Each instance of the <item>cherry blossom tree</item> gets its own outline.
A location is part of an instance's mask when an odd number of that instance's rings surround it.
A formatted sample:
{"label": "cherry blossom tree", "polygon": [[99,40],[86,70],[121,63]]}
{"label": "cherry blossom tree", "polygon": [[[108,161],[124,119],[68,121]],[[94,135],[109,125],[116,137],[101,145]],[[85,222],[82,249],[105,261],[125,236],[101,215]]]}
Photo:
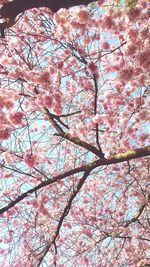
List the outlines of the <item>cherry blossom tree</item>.
{"label": "cherry blossom tree", "polygon": [[[90,1],[29,1],[27,5],[24,0],[3,1],[1,3],[1,27],[2,37],[0,41],[0,169],[1,178],[0,183],[0,266],[26,267],[43,266],[123,267],[150,266],[150,252],[149,248],[150,232],[149,203],[150,199],[149,162],[150,149],[149,142],[149,113],[150,103],[149,92],[150,56],[149,49],[150,39],[148,23],[149,13],[148,5],[146,0],[139,0],[134,6],[130,7],[122,4],[117,1],[113,4],[108,0]],[[60,4],[55,10],[51,3],[55,5]],[[16,13],[11,14],[11,7]]]}

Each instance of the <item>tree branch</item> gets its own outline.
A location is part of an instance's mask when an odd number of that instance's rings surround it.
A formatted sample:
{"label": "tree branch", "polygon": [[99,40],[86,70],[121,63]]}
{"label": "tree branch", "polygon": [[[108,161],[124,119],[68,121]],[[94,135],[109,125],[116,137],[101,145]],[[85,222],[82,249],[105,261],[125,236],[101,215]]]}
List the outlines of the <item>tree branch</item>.
{"label": "tree branch", "polygon": [[[94,115],[98,114],[97,113],[97,108],[98,94],[98,86],[96,76],[97,75],[93,74],[94,83],[95,89],[95,99],[94,103],[95,101],[94,106]],[[101,154],[103,154],[100,144],[99,139],[99,130],[98,123],[96,123],[96,142],[98,147]]]}
{"label": "tree branch", "polygon": [[90,151],[96,155],[101,158],[104,158],[104,154],[103,154],[102,150],[99,150],[93,146],[89,144],[84,141],[83,141],[76,137],[72,137],[69,133],[65,133],[59,125],[55,120],[55,116],[52,115],[54,114],[51,114],[47,108],[44,108],[45,112],[46,115],[49,121],[54,127],[54,128],[59,132],[55,134],[55,135],[63,137],[65,139],[69,140],[69,141],[82,147],[89,151]]}
{"label": "tree branch", "polygon": [[53,239],[46,247],[44,253],[40,259],[39,258],[39,262],[37,266],[38,267],[39,267],[42,262],[44,258],[48,252],[52,244],[55,244],[55,242],[57,238],[59,235],[60,230],[63,223],[64,219],[68,214],[71,208],[72,203],[74,199],[80,190],[84,183],[90,172],[91,171],[85,171],[85,173],[84,173],[82,178],[79,181],[77,186],[76,187],[76,188],[70,198],[66,206],[63,211],[58,224],[55,235],[54,235]]}
{"label": "tree branch", "polygon": [[99,150],[93,146],[83,141],[76,137],[72,137],[69,133],[61,133],[59,134],[55,134],[55,135],[63,137],[65,139],[69,140],[69,141],[82,147],[96,155],[101,158],[104,158],[104,156],[103,152]]}
{"label": "tree branch", "polygon": [[[141,206],[133,218],[127,221],[126,222],[124,227],[128,227],[131,223],[136,222],[139,218],[147,205],[148,204],[145,204],[141,205]],[[150,198],[150,193],[147,198],[149,202]]]}
{"label": "tree branch", "polygon": [[150,146],[147,146],[145,147],[132,150],[128,150],[127,152],[121,153],[116,154],[109,159],[100,159],[93,162],[92,163],[83,165],[77,168],[75,168],[64,173],[56,176],[53,178],[45,181],[41,183],[35,187],[27,191],[19,196],[14,200],[4,207],[0,209],[0,214],[2,214],[6,211],[7,211],[18,203],[24,199],[29,195],[44,187],[54,183],[65,178],[77,173],[83,172],[87,171],[87,172],[92,170],[98,167],[103,166],[110,165],[123,162],[142,157],[145,157],[150,155]]}

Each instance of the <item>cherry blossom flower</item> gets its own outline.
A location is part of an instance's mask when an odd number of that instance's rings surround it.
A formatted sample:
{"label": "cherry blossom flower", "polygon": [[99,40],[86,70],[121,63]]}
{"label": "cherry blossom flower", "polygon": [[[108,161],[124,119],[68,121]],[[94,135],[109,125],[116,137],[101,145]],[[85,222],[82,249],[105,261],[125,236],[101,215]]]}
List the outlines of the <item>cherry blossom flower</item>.
{"label": "cherry blossom flower", "polygon": [[94,123],[102,124],[103,122],[103,120],[102,115],[98,114],[97,113],[95,117],[92,118],[94,119],[92,119]]}
{"label": "cherry blossom flower", "polygon": [[102,6],[105,2],[105,0],[99,0],[98,3],[99,6]]}
{"label": "cherry blossom flower", "polygon": [[36,166],[37,162],[37,155],[26,153],[24,156],[24,161],[28,167],[32,168]]}
{"label": "cherry blossom flower", "polygon": [[0,140],[6,140],[10,137],[11,131],[9,127],[2,125],[2,128],[0,130]]}
{"label": "cherry blossom flower", "polygon": [[102,44],[102,48],[105,49],[109,49],[110,47],[109,43],[107,42],[103,42]]}
{"label": "cherry blossom flower", "polygon": [[8,151],[7,151],[3,153],[3,157],[6,163],[8,164],[12,164],[14,160],[14,159],[10,152]]}
{"label": "cherry blossom flower", "polygon": [[77,19],[79,22],[79,23],[83,24],[87,23],[90,16],[90,14],[87,9],[83,9],[83,8],[80,10],[79,11],[77,14]]}
{"label": "cherry blossom flower", "polygon": [[91,62],[87,64],[87,69],[90,74],[95,74],[98,70],[98,69],[95,63],[93,62]]}
{"label": "cherry blossom flower", "polygon": [[9,115],[9,119],[13,124],[17,125],[22,124],[22,119],[24,115],[24,113],[22,112],[14,112]]}
{"label": "cherry blossom flower", "polygon": [[53,100],[52,96],[45,96],[44,100],[44,104],[47,108],[51,108],[53,104]]}
{"label": "cherry blossom flower", "polygon": [[131,8],[128,13],[129,20],[132,22],[135,22],[140,15],[141,14],[141,10],[138,8]]}
{"label": "cherry blossom flower", "polygon": [[45,205],[41,205],[39,209],[39,210],[44,216],[49,217],[50,217],[50,213],[48,211],[44,206]]}

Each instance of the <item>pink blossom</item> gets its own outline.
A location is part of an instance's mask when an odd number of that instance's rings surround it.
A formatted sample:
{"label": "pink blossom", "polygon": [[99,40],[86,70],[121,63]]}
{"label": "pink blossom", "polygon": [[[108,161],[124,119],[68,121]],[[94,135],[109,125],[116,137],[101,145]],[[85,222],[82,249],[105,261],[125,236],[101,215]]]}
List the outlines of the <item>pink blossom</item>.
{"label": "pink blossom", "polygon": [[143,28],[140,32],[140,36],[142,40],[147,38],[149,34],[149,28],[147,27],[148,28]]}
{"label": "pink blossom", "polygon": [[79,23],[83,23],[83,24],[87,23],[88,19],[89,19],[90,15],[88,11],[89,10],[83,9],[81,9],[77,14],[77,18],[79,21]]}
{"label": "pink blossom", "polygon": [[38,208],[39,206],[39,204],[37,200],[35,199],[33,200],[32,200],[31,204],[32,204],[34,208]]}
{"label": "pink blossom", "polygon": [[90,74],[95,74],[98,70],[98,69],[95,63],[93,62],[91,62],[87,64],[87,69]]}
{"label": "pink blossom", "polygon": [[3,153],[3,157],[6,163],[8,164],[12,164],[14,160],[12,155],[11,155],[9,151],[7,151]]}
{"label": "pink blossom", "polygon": [[7,140],[10,136],[11,132],[10,128],[6,127],[5,128],[4,124],[0,130],[0,139],[3,140]]}
{"label": "pink blossom", "polygon": [[84,257],[84,262],[85,266],[89,266],[89,261],[87,257]]}
{"label": "pink blossom", "polygon": [[149,134],[143,133],[140,137],[139,135],[139,140],[142,142],[148,141],[149,137]]}
{"label": "pink blossom", "polygon": [[76,137],[77,135],[76,131],[74,130],[76,129],[70,128],[69,133],[72,137]]}
{"label": "pink blossom", "polygon": [[5,238],[4,241],[6,244],[9,243],[11,243],[13,239],[13,237],[11,236],[9,236]]}
{"label": "pink blossom", "polygon": [[116,121],[115,117],[111,117],[111,116],[107,118],[106,121],[107,125],[112,128],[114,125]]}
{"label": "pink blossom", "polygon": [[102,25],[103,28],[109,30],[115,27],[115,23],[113,18],[110,14],[110,16],[107,16],[103,18]]}
{"label": "pink blossom", "polygon": [[0,254],[4,254],[5,250],[1,248],[0,249]]}
{"label": "pink blossom", "polygon": [[0,96],[0,107],[1,109],[4,108],[5,104],[5,101],[3,96]]}
{"label": "pink blossom", "polygon": [[149,120],[149,116],[150,118],[148,110],[141,110],[139,113],[139,119],[147,121],[145,120]]}
{"label": "pink blossom", "polygon": [[61,70],[63,68],[64,62],[60,61],[58,64],[58,68]]}
{"label": "pink blossom", "polygon": [[138,38],[138,33],[137,29],[133,28],[129,28],[129,31],[128,29],[127,34],[130,40],[131,39],[133,41],[137,40]]}
{"label": "pink blossom", "polygon": [[110,47],[109,43],[105,41],[106,42],[103,42],[101,46],[102,46],[103,49],[109,49]]}
{"label": "pink blossom", "polygon": [[47,195],[43,195],[41,199],[41,202],[44,204],[46,204],[48,200],[49,199]]}
{"label": "pink blossom", "polygon": [[69,229],[71,229],[71,224],[70,223],[66,223],[63,225]]}
{"label": "pink blossom", "polygon": [[86,128],[84,124],[85,123],[79,122],[76,126],[77,130],[82,134],[85,135],[86,133]]}
{"label": "pink blossom", "polygon": [[50,73],[47,71],[43,71],[43,73],[42,71],[38,77],[37,76],[37,81],[42,84],[45,83],[43,84],[48,83],[50,82]]}
{"label": "pink blossom", "polygon": [[24,161],[28,167],[32,168],[36,166],[37,162],[37,156],[32,154],[26,153],[24,156]]}
{"label": "pink blossom", "polygon": [[126,55],[131,56],[135,55],[137,51],[137,46],[136,45],[131,43],[131,44],[128,45],[126,51]]}
{"label": "pink blossom", "polygon": [[122,68],[119,73],[119,77],[121,81],[131,81],[131,80],[133,76],[133,68],[131,66],[127,66],[127,67]]}
{"label": "pink blossom", "polygon": [[22,124],[22,119],[24,115],[24,113],[22,112],[14,112],[10,114],[9,118],[12,123],[17,125]]}
{"label": "pink blossom", "polygon": [[99,6],[103,6],[101,5],[104,4],[105,0],[99,0],[98,3]]}
{"label": "pink blossom", "polygon": [[50,96],[45,96],[44,100],[44,104],[47,108],[51,108],[53,103],[53,99],[52,96],[48,95]]}
{"label": "pink blossom", "polygon": [[5,101],[5,106],[7,110],[9,110],[13,108],[14,107],[14,103],[10,100],[6,100],[8,101]]}
{"label": "pink blossom", "polygon": [[38,94],[38,95],[35,100],[35,102],[39,107],[43,107],[45,103],[44,102],[45,96],[41,95],[43,94]]}
{"label": "pink blossom", "polygon": [[103,123],[102,115],[96,114],[95,118],[94,116],[93,118],[94,119],[92,119],[94,123],[101,124]]}
{"label": "pink blossom", "polygon": [[9,122],[6,117],[6,114],[4,112],[0,111],[0,119],[1,127],[3,126],[1,125],[5,125],[9,124]]}
{"label": "pink blossom", "polygon": [[48,211],[44,206],[45,205],[41,205],[39,209],[40,212],[45,216],[50,217],[50,213]]}
{"label": "pink blossom", "polygon": [[131,8],[128,13],[129,20],[132,22],[135,22],[141,13],[141,9],[137,8]]}
{"label": "pink blossom", "polygon": [[58,115],[60,115],[62,112],[62,108],[61,103],[56,103],[54,106],[53,111]]}
{"label": "pink blossom", "polygon": [[69,16],[69,11],[66,9],[62,8],[56,13],[55,13],[53,18],[54,22],[54,23],[59,24],[65,25],[66,22],[67,24],[67,19]]}
{"label": "pink blossom", "polygon": [[144,67],[147,69],[147,65],[149,68],[150,62],[150,54],[149,49],[144,49],[146,50],[141,51],[139,55],[139,63]]}
{"label": "pink blossom", "polygon": [[52,76],[56,74],[56,69],[52,66],[50,66],[49,72],[50,70],[50,75],[52,75]]}

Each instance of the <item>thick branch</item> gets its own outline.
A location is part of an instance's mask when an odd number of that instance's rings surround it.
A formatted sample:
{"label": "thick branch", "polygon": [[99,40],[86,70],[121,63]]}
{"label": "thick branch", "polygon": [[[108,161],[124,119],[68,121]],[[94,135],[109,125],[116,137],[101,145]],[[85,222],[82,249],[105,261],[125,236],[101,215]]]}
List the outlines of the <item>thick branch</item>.
{"label": "thick branch", "polygon": [[63,130],[55,120],[55,115],[51,114],[47,108],[45,106],[44,110],[45,114],[47,117],[47,118],[54,128],[60,133],[64,133],[64,131]]}
{"label": "thick branch", "polygon": [[[98,86],[96,76],[97,75],[93,74],[94,83],[95,89],[95,97],[94,112],[95,116],[97,113],[97,108],[98,94]],[[99,131],[98,127],[99,129],[97,122],[96,125],[96,142],[100,152],[103,154],[99,141]]]}
{"label": "thick branch", "polygon": [[78,185],[77,184],[75,191],[74,189],[73,193],[70,198],[66,206],[63,211],[58,224],[55,235],[54,235],[53,239],[46,247],[44,253],[41,258],[42,259],[39,259],[38,267],[39,267],[42,262],[44,258],[48,252],[52,244],[54,244],[56,240],[59,235],[60,230],[62,225],[65,218],[68,214],[71,208],[72,203],[74,199],[80,190],[84,183],[90,172],[90,171],[85,172],[83,175],[83,177],[79,180]]}
{"label": "thick branch", "polygon": [[[141,215],[147,205],[146,203],[142,205],[141,206],[136,214],[133,218],[129,220],[125,223],[125,227],[127,227],[132,223],[137,221]],[[148,202],[150,199],[150,195],[149,193],[147,200],[148,198]]]}
{"label": "thick branch", "polygon": [[35,187],[27,191],[19,196],[14,200],[12,201],[6,206],[0,209],[0,214],[1,214],[8,210],[24,199],[29,195],[44,187],[70,176],[74,174],[87,171],[87,172],[92,170],[98,167],[106,165],[110,165],[127,161],[138,158],[143,157],[149,156],[150,154],[150,146],[147,146],[145,147],[133,150],[128,150],[127,152],[121,153],[116,154],[109,159],[100,159],[89,164],[82,165],[81,167],[75,168],[64,173],[56,176],[52,179],[47,180],[41,183]]}
{"label": "thick branch", "polygon": [[103,154],[102,150],[99,150],[97,149],[93,146],[83,141],[76,137],[76,138],[71,136],[69,133],[65,133],[55,120],[55,115],[51,114],[47,108],[44,108],[45,112],[45,113],[47,117],[50,122],[58,132],[58,134],[54,134],[60,136],[68,140],[73,143],[78,145],[84,148],[89,151],[90,151],[96,155],[101,158],[104,158],[104,154]]}
{"label": "thick branch", "polygon": [[83,141],[76,137],[72,137],[69,133],[62,133],[58,134],[55,134],[62,137],[65,139],[69,140],[69,141],[82,147],[96,155],[101,158],[104,158],[104,156],[103,152],[97,149],[93,146]]}

